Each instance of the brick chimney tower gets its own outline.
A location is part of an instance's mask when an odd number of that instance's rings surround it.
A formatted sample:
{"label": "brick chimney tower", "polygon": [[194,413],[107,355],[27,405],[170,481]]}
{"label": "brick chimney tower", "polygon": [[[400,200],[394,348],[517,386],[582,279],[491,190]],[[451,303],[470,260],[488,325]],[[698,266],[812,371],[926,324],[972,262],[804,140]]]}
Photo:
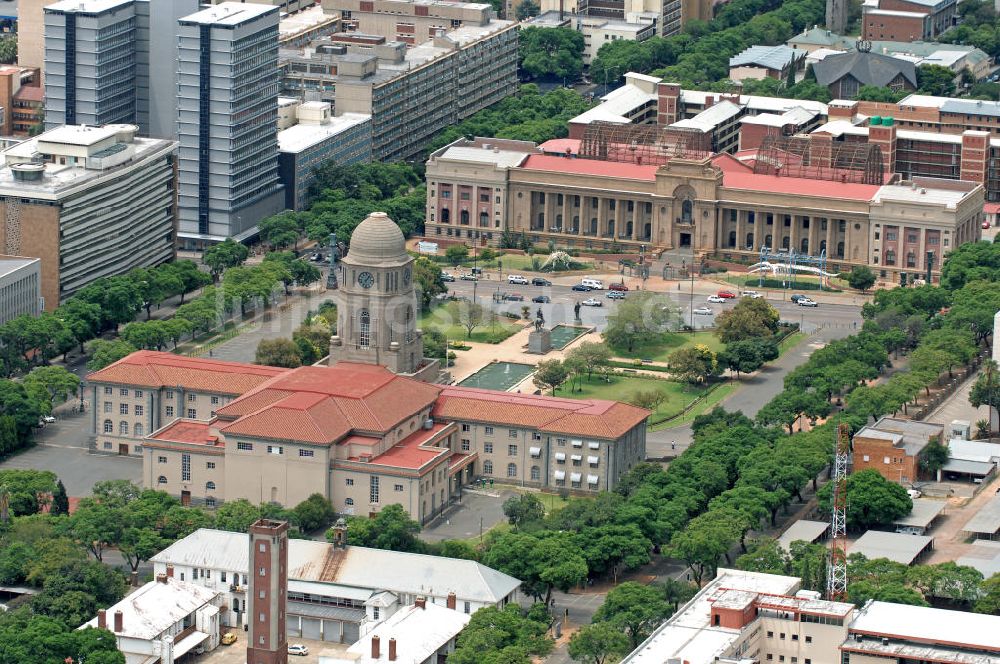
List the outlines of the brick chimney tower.
{"label": "brick chimney tower", "polygon": [[249,527],[249,561],[247,599],[248,644],[246,660],[247,664],[288,664],[286,629],[288,526],[287,522],[261,518]]}

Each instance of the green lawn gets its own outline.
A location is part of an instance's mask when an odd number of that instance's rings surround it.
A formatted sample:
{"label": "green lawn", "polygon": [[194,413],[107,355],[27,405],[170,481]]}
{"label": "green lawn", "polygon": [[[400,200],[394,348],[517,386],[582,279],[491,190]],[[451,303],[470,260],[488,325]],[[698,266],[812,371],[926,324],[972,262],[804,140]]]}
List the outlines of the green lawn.
{"label": "green lawn", "polygon": [[724,349],[724,345],[712,331],[698,331],[689,333],[681,332],[664,334],[661,343],[636,347],[631,353],[627,348],[611,347],[612,352],[615,357],[630,359],[649,359],[660,362],[665,362],[670,354],[681,347],[689,345],[704,344],[712,351],[718,353]]}
{"label": "green lawn", "polygon": [[435,328],[443,332],[449,341],[471,341],[498,344],[521,329],[522,325],[514,322],[502,316],[498,316],[493,322],[487,321],[475,328],[470,337],[465,326],[460,324],[455,302],[434,307],[428,312],[422,313],[418,321],[418,328],[425,329]]}
{"label": "green lawn", "polygon": [[671,420],[651,425],[649,429],[654,430],[679,426],[692,421],[696,417],[712,409],[736,390],[740,386],[739,382],[729,381],[719,385],[694,407],[690,410],[682,415]]}
{"label": "green lawn", "polygon": [[779,343],[779,356],[783,354],[795,346],[809,335],[803,332],[794,332],[788,336]]}
{"label": "green lawn", "polygon": [[606,382],[595,375],[592,379],[583,378],[578,392],[568,382],[557,391],[556,396],[567,398],[591,398],[626,401],[636,392],[640,390],[658,389],[667,395],[667,399],[657,408],[653,415],[653,420],[662,419],[677,414],[706,392],[705,388],[691,386],[678,382],[638,376],[622,375],[609,376],[610,382]]}

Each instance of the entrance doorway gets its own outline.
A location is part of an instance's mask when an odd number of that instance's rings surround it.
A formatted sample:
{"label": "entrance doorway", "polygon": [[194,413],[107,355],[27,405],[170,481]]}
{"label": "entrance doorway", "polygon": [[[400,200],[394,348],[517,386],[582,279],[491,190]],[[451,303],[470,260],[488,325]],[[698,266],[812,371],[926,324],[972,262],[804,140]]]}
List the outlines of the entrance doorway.
{"label": "entrance doorway", "polygon": [[691,233],[685,233],[683,231],[680,235],[679,247],[691,247],[692,244]]}
{"label": "entrance doorway", "polygon": [[128,444],[123,443],[119,445],[118,454],[126,457],[129,453],[129,448]]}
{"label": "entrance doorway", "polygon": [[191,495],[190,491],[182,490],[180,498],[182,506],[190,506],[191,500]]}

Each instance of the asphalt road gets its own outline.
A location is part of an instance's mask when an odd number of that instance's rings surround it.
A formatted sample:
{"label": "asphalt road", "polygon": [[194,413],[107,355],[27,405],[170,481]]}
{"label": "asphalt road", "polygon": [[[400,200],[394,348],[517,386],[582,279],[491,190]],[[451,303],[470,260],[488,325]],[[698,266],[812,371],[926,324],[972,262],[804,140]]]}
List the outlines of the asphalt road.
{"label": "asphalt road", "polygon": [[[520,314],[522,306],[530,306],[533,314],[540,307],[547,324],[574,323],[574,304],[593,298],[603,303],[600,307],[581,306],[581,320],[583,324],[596,327],[600,331],[606,326],[607,316],[620,301],[607,298],[608,291],[577,292],[565,285],[539,286],[509,284],[493,280],[476,282],[460,281],[446,283],[450,292],[456,295],[475,299],[481,304],[490,306],[499,312],[507,311]],[[827,327],[840,327],[851,331],[861,321],[859,304],[822,304],[814,308],[801,307],[783,299],[768,299],[786,321],[800,323],[804,331],[808,332]],[[733,299],[721,304],[707,303],[707,297],[719,289],[709,284],[699,284],[692,291],[689,287],[691,282],[667,282],[668,286],[676,284],[681,286],[681,290],[660,291],[680,306],[685,322],[698,329],[714,327],[715,315],[733,306],[737,300]],[[524,301],[509,301],[495,304],[492,297],[498,290],[502,293],[518,293],[524,297]],[[692,315],[691,310],[706,306],[712,309],[712,315]],[[548,296],[552,302],[546,304],[532,303],[532,298],[540,295]],[[661,288],[662,282],[655,287]]]}

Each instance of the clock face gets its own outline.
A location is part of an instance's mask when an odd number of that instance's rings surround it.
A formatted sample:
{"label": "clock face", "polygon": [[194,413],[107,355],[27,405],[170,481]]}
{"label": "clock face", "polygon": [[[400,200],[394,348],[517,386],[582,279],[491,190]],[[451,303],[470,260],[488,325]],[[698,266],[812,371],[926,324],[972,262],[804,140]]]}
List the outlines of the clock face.
{"label": "clock face", "polygon": [[374,283],[374,278],[372,274],[367,271],[363,271],[358,276],[358,282],[361,287],[366,288],[370,288]]}
{"label": "clock face", "polygon": [[411,272],[409,268],[405,268],[403,272],[403,282],[404,286],[408,286],[410,284],[411,276]]}

